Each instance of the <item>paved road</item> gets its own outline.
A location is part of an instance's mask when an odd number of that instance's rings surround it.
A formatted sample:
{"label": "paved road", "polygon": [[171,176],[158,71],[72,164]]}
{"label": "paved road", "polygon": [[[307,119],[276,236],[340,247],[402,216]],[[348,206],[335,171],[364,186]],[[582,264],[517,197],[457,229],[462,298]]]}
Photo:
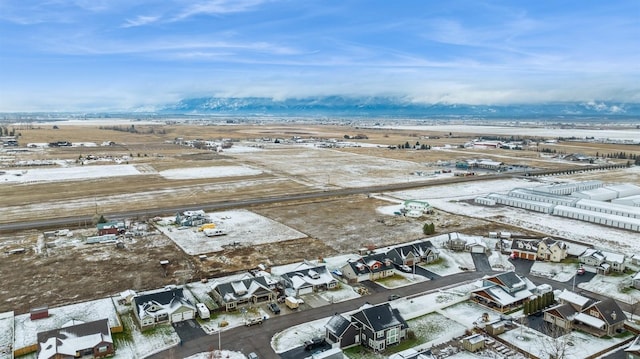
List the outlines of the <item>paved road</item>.
{"label": "paved road", "polygon": [[476,271],[483,273],[488,273],[492,272],[492,269],[486,253],[471,253],[472,258],[476,269]]}
{"label": "paved road", "polygon": [[[439,288],[455,285],[480,278],[484,274],[470,271],[457,274],[400,288],[389,290],[342,302],[298,312],[293,314],[277,316],[267,320],[262,324],[249,327],[239,327],[221,332],[222,349],[228,350],[239,351],[246,354],[253,352],[257,353],[261,359],[277,359],[281,357],[274,352],[270,345],[271,339],[276,333],[293,326],[318,319],[329,317],[336,313],[342,313],[357,309],[366,303],[377,304],[387,301],[388,295],[395,294],[404,297]],[[217,348],[218,335],[195,338],[169,350],[150,356],[150,358],[157,359],[170,357],[183,358],[197,353],[204,352]]]}

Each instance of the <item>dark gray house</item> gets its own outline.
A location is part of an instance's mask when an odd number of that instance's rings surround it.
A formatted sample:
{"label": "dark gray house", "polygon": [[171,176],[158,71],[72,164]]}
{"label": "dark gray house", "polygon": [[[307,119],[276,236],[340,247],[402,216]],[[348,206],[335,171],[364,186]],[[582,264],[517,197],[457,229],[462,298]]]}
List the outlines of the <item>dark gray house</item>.
{"label": "dark gray house", "polygon": [[51,359],[85,357],[100,358],[115,355],[115,350],[107,318],[96,321],[78,324],[37,334],[38,346],[38,358]]}
{"label": "dark gray house", "polygon": [[407,337],[408,324],[402,317],[397,309],[391,308],[388,303],[367,307],[351,315],[351,323],[360,329],[360,342],[362,346],[367,347],[377,352],[384,351],[388,346],[396,344]]}
{"label": "dark gray house", "polygon": [[342,315],[336,313],[325,326],[325,336],[328,343],[333,344],[339,344],[339,348],[348,348],[360,344],[360,329]]}

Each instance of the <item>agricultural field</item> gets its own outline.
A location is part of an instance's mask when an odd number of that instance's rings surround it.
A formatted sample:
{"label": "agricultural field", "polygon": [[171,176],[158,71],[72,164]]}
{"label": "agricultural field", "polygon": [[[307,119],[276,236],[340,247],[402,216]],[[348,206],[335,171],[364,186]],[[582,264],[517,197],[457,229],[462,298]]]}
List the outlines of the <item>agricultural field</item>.
{"label": "agricultural field", "polygon": [[[467,203],[474,195],[529,185],[525,180],[513,180],[437,187],[392,193],[347,195],[249,206],[245,209],[266,222],[245,223],[241,238],[227,237],[237,245],[201,246],[204,242],[174,241],[151,225],[144,235],[126,240],[122,249],[112,244],[84,245],[84,238],[97,234],[92,222],[115,213],[182,206],[198,209],[199,204],[280,196],[346,188],[365,188],[372,185],[450,179],[456,159],[485,158],[521,166],[552,169],[579,165],[538,153],[534,147],[519,151],[460,147],[482,134],[491,134],[491,127],[473,128],[471,132],[449,127],[376,128],[350,125],[280,124],[230,124],[110,120],[109,123],[83,121],[18,125],[20,148],[0,148],[0,229],[3,224],[78,216],[89,218],[71,226],[75,236],[46,244],[42,230],[30,230],[0,234],[0,273],[4,278],[0,311],[16,310],[19,314],[41,304],[55,305],[98,298],[128,289],[142,290],[225,275],[255,267],[259,263],[272,266],[354,252],[363,247],[382,247],[422,238],[423,221],[434,222],[438,234],[456,231],[474,236],[502,230],[518,233],[546,233],[556,235],[571,235],[531,216],[504,209],[487,210]],[[386,209],[405,199],[427,199],[437,210],[423,220],[398,216]],[[639,150],[631,145],[565,142],[548,145],[562,147],[562,152],[574,148],[586,154]],[[560,180],[595,179],[638,182],[638,171],[624,170],[577,173]],[[185,145],[196,138],[226,144],[224,148],[214,150]],[[402,143],[431,145],[431,150],[389,149]],[[70,141],[71,147],[46,147],[51,141]],[[130,220],[148,224],[151,219],[141,212]],[[443,274],[459,270],[457,264],[439,269]],[[158,263],[163,259],[171,263],[166,271]],[[33,288],[39,288],[38,297],[33,296]],[[360,134],[361,139],[343,138]],[[89,285],[99,281],[99,289]],[[57,290],[65,282],[65,292]],[[197,256],[207,254],[204,261]]]}

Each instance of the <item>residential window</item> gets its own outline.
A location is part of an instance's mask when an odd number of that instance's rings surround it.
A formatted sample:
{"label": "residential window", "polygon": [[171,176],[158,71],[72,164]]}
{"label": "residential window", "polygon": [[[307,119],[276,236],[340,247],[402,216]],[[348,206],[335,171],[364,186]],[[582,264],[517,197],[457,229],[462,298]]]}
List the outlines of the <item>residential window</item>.
{"label": "residential window", "polygon": [[398,342],[398,328],[392,328],[387,331],[387,344],[393,344]]}
{"label": "residential window", "polygon": [[98,353],[106,353],[108,351],[108,347],[106,346],[100,346],[102,347],[98,347]]}
{"label": "residential window", "polygon": [[379,339],[384,338],[384,331],[379,331],[381,332],[376,332],[376,338]]}

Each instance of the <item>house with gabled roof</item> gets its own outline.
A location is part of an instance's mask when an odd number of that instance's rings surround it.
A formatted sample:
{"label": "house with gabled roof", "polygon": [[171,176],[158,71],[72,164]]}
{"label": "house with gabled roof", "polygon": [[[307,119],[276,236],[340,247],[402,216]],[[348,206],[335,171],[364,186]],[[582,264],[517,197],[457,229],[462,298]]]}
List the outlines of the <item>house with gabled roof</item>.
{"label": "house with gabled roof", "polygon": [[384,253],[376,253],[355,259],[348,260],[346,264],[341,267],[340,270],[345,278],[350,282],[360,282],[366,280],[375,280],[394,275],[395,271],[395,267],[392,260]]}
{"label": "house with gabled roof", "polygon": [[390,258],[395,265],[403,265],[412,266],[421,262],[431,263],[439,258],[439,252],[428,239],[400,245],[389,248],[387,248],[384,252],[388,258]]}
{"label": "house with gabled roof", "polygon": [[392,308],[388,302],[374,306],[366,306],[359,311],[351,314],[351,321],[360,331],[360,342],[362,346],[367,347],[377,352],[384,351],[387,347],[398,343],[407,337],[408,325],[397,309]]}
{"label": "house with gabled roof", "polygon": [[576,293],[565,289],[557,296],[558,301],[563,304],[567,304],[573,307],[576,312],[580,312],[584,310],[596,302],[596,300]]}
{"label": "house with gabled roof", "polygon": [[625,263],[626,257],[623,253],[610,252],[591,248],[586,250],[578,257],[579,261],[586,266],[594,267],[598,274],[607,274],[611,271],[622,272],[626,269]]}
{"label": "house with gabled roof", "polygon": [[167,323],[174,323],[195,318],[196,308],[184,295],[183,288],[169,288],[164,290],[140,295],[133,298],[133,310],[142,330],[153,327],[158,324]]}
{"label": "house with gabled roof", "polygon": [[212,284],[211,291],[213,298],[222,306],[224,306],[226,311],[236,310],[240,305],[250,303],[254,304],[260,302],[273,301],[276,295],[274,291],[269,286],[265,277],[254,277],[247,274],[243,279],[221,282],[216,281]]}
{"label": "house with gabled roof", "polygon": [[536,239],[513,239],[511,247],[512,255],[515,258],[519,258],[529,260],[536,260],[538,253],[538,249],[540,240]]}
{"label": "house with gabled roof", "polygon": [[333,316],[332,316],[325,326],[325,340],[333,346],[334,344],[341,348],[347,348],[361,344],[360,343],[360,328],[343,316],[337,313]]}
{"label": "house with gabled roof", "polygon": [[547,261],[558,263],[565,259],[568,253],[567,254],[568,245],[563,241],[557,240],[550,237],[546,237],[540,240],[538,244],[537,259]]}
{"label": "house with gabled roof", "polygon": [[38,359],[63,359],[89,356],[88,357],[99,358],[115,355],[115,350],[109,325],[107,318],[95,321],[75,324],[44,332],[37,333],[38,349]]}
{"label": "house with gabled roof", "polygon": [[570,330],[572,327],[572,323],[575,316],[578,312],[570,304],[562,303],[545,310],[544,311],[544,321],[545,321],[566,330]]}
{"label": "house with gabled roof", "polygon": [[337,287],[338,281],[329,272],[325,265],[316,265],[308,261],[304,261],[291,271],[280,275],[283,284],[285,288],[290,288],[295,292],[295,296],[321,291],[333,289]]}
{"label": "house with gabled roof", "polygon": [[630,343],[628,347],[624,350],[626,355],[626,359],[640,359],[640,336],[636,336],[634,340]]}
{"label": "house with gabled roof", "polygon": [[504,312],[521,307],[523,303],[531,297],[536,287],[529,279],[520,276],[512,271],[508,271],[495,275],[482,277],[482,285],[479,289],[473,290],[470,294],[471,299],[481,304],[502,312]]}
{"label": "house with gabled roof", "polygon": [[626,316],[615,300],[611,298],[606,299],[595,303],[574,317],[574,327],[600,337],[605,336],[614,336],[624,330],[624,321],[627,319]]}

